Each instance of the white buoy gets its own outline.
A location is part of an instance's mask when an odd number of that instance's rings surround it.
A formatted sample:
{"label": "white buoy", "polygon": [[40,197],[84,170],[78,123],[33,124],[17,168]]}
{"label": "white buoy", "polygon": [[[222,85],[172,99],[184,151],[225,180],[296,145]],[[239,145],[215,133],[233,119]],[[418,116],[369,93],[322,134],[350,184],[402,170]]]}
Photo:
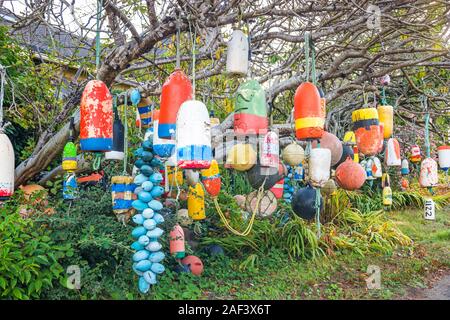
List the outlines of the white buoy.
{"label": "white buoy", "polygon": [[330,178],[331,156],[331,150],[324,148],[315,148],[311,150],[309,162],[309,179],[313,187],[323,187]]}
{"label": "white buoy", "polygon": [[246,76],[248,72],[249,60],[248,62],[249,49],[248,40],[245,34],[240,30],[234,30],[231,39],[228,43],[227,59],[226,66],[226,73],[242,76]]}
{"label": "white buoy", "polygon": [[177,116],[176,125],[176,144],[177,166],[182,169],[206,169],[210,167],[212,158],[211,139],[211,133],[210,118],[205,104],[200,101],[194,100],[188,100],[183,103],[180,108]]}
{"label": "white buoy", "polygon": [[387,143],[386,152],[386,165],[389,166],[401,166],[400,147],[398,140],[394,138],[390,138]]}
{"label": "white buoy", "polygon": [[14,192],[14,179],[15,165],[14,150],[12,145],[7,135],[0,132],[0,188],[0,200],[4,200],[10,197]]}
{"label": "white buoy", "polygon": [[424,212],[424,219],[427,220],[435,220],[435,204],[433,200],[429,198],[430,199],[425,199]]}

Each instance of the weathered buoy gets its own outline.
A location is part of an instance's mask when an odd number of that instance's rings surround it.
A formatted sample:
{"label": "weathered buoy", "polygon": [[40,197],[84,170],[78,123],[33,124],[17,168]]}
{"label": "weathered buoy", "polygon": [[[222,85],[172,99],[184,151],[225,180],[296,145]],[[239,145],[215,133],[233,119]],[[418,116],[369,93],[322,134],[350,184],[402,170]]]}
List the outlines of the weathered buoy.
{"label": "weathered buoy", "polygon": [[0,161],[1,165],[0,172],[0,200],[5,200],[12,196],[14,192],[14,186],[15,164],[14,149],[7,135],[0,131]]}
{"label": "weathered buoy", "polygon": [[116,160],[120,161],[124,159],[124,142],[125,144],[124,137],[124,127],[121,120],[119,119],[118,114],[116,111],[114,115],[113,132],[113,142],[111,151],[106,152],[105,155],[105,159],[110,160]]}
{"label": "weathered buoy", "polygon": [[[322,137],[319,139],[320,143],[320,147],[323,148],[329,149],[331,153],[331,166],[333,166],[337,164],[341,158],[342,157],[343,149],[341,141],[334,135],[326,131],[324,131]],[[318,146],[317,140],[312,141],[312,147],[315,148]]]}
{"label": "weathered buoy", "polygon": [[373,108],[366,108],[353,111],[352,115],[353,129],[355,133],[357,145],[360,152],[367,156],[371,156],[375,155],[379,152],[380,146],[380,141],[382,145],[383,137],[383,133],[380,127],[379,122],[377,109]]}
{"label": "weathered buoy", "polygon": [[205,204],[204,199],[205,197],[203,188],[201,184],[197,183],[195,187],[189,187],[189,190],[187,203],[189,216],[194,220],[202,220],[206,218],[205,211]]}
{"label": "weathered buoy", "polygon": [[[316,213],[316,196],[317,190],[308,185],[307,187],[299,189],[293,194],[291,205],[293,210],[295,214],[302,218],[306,220],[310,220],[314,218]],[[320,198],[320,208],[322,207],[324,199]]]}
{"label": "weathered buoy", "polygon": [[202,170],[201,172],[202,182],[205,188],[205,189],[211,196],[216,197],[220,193],[221,185],[221,181],[218,163],[214,158],[211,162],[210,168]]}
{"label": "weathered buoy", "polygon": [[383,205],[386,206],[391,206],[392,204],[392,190],[390,186],[385,186],[383,189],[382,193],[382,197]]}
{"label": "weathered buoy", "polygon": [[153,121],[152,116],[152,110],[154,107],[152,104],[151,100],[148,98],[142,98],[138,104],[137,106],[137,110],[138,110],[142,128],[146,128],[150,127]]}
{"label": "weathered buoy", "polygon": [[267,132],[268,124],[267,113],[266,98],[265,91],[257,80],[248,80],[240,85],[236,93],[234,120],[234,132],[237,134],[264,134]]}
{"label": "weathered buoy", "polygon": [[264,190],[268,190],[274,186],[284,175],[285,170],[282,163],[278,162],[277,168],[261,166],[259,163],[254,166],[249,170],[247,172],[247,177],[250,184],[255,190],[261,187],[264,182]]}
{"label": "weathered buoy", "polygon": [[319,91],[313,83],[309,82],[303,82],[296,90],[294,98],[294,112],[296,136],[298,140],[318,139],[322,137],[324,130],[325,119],[322,110]]}
{"label": "weathered buoy", "polygon": [[331,196],[335,194],[337,189],[336,183],[335,183],[333,179],[329,179],[324,185],[321,189],[322,194],[326,196]]}
{"label": "weathered buoy", "polygon": [[413,145],[410,150],[411,153],[410,157],[410,161],[413,163],[417,163],[421,161],[421,151],[419,146],[417,145]]}
{"label": "weathered buoy", "polygon": [[182,264],[187,266],[193,275],[199,276],[202,274],[204,267],[202,262],[198,257],[191,255],[189,255],[182,260]]}
{"label": "weathered buoy", "polygon": [[393,130],[393,107],[389,105],[379,105],[377,108],[378,115],[379,121],[383,126],[383,135],[384,139],[388,139],[392,136]]}
{"label": "weathered buoy", "polygon": [[247,76],[249,61],[248,62],[249,53],[249,49],[248,40],[245,34],[240,30],[234,30],[232,34],[231,38],[227,45],[228,48],[227,51],[226,72],[233,75],[243,76]]}
{"label": "weathered buoy", "polygon": [[421,165],[419,179],[419,183],[421,187],[433,187],[437,185],[438,183],[438,174],[437,165],[436,161],[431,158],[426,158],[422,161]]}
{"label": "weathered buoy", "polygon": [[262,166],[267,167],[272,167],[277,168],[279,164],[280,160],[279,155],[279,142],[278,135],[273,131],[269,131],[263,138],[261,142],[260,149],[260,162]]}
{"label": "weathered buoy", "polygon": [[102,152],[111,150],[113,141],[113,118],[112,97],[106,85],[101,80],[92,80],[87,83],[82,95],[80,106],[80,147],[82,151]]}
{"label": "weathered buoy", "polygon": [[257,203],[258,191],[254,190],[248,195],[246,199],[246,210],[249,212],[256,212],[259,217],[264,218],[270,217],[276,211],[277,207],[277,200],[274,194],[269,190],[264,191],[261,197],[258,208],[256,207]]}
{"label": "weathered buoy", "polygon": [[158,138],[168,139],[175,138],[176,122],[178,111],[183,102],[192,99],[192,85],[189,79],[183,71],[177,68],[169,77],[163,85],[161,93],[160,102],[159,126],[158,133]]}
{"label": "weathered buoy", "polygon": [[196,100],[188,100],[183,103],[179,110],[176,122],[177,126],[176,137],[177,166],[182,169],[204,169],[209,168],[212,158],[210,120],[208,112],[204,103]]}
{"label": "weathered buoy", "polygon": [[342,188],[349,191],[356,190],[362,187],[366,179],[366,174],[364,169],[360,165],[356,163],[349,157],[349,158],[337,167],[335,174],[338,185]]}
{"label": "weathered buoy", "polygon": [[127,176],[113,176],[111,179],[111,188],[112,200],[113,212],[117,215],[128,214],[132,207],[133,201],[137,199],[135,192],[136,186],[133,181],[133,177]]}
{"label": "weathered buoy", "polygon": [[257,159],[257,154],[252,145],[248,144],[239,143],[232,146],[227,154],[226,165],[229,166],[238,171],[246,171],[253,167],[256,163]]}
{"label": "weathered buoy", "polygon": [[283,149],[282,154],[282,158],[285,163],[291,166],[296,166],[300,164],[304,159],[304,149],[298,144],[294,142],[288,145]]}
{"label": "weathered buoy", "polygon": [[406,158],[402,160],[401,167],[401,173],[402,175],[406,175],[409,174],[410,170],[409,172],[409,164],[407,159]]}
{"label": "weathered buoy", "polygon": [[185,257],[185,245],[184,232],[181,226],[177,224],[173,227],[173,228],[169,235],[170,249],[170,254],[176,258],[177,259],[181,259]]}
{"label": "weathered buoy", "polygon": [[389,166],[401,166],[400,147],[398,140],[394,138],[390,138],[387,143],[386,151],[385,153],[385,157],[386,165]]}
{"label": "weathered buoy", "polygon": [[156,154],[161,157],[166,158],[170,157],[174,152],[175,150],[175,145],[176,143],[174,139],[164,139],[160,138],[158,134],[160,126],[159,127],[159,122],[160,121],[156,120],[153,125],[154,129],[153,138],[153,149]]}
{"label": "weathered buoy", "polygon": [[440,146],[437,148],[438,152],[438,156],[439,164],[440,168],[444,171],[448,171],[448,170],[450,167],[450,146],[446,146],[448,145],[444,146]]}
{"label": "weathered buoy", "polygon": [[331,153],[329,149],[321,148],[315,148],[311,150],[308,169],[309,171],[309,180],[312,186],[317,187],[322,187],[327,181],[330,177],[331,159]]}

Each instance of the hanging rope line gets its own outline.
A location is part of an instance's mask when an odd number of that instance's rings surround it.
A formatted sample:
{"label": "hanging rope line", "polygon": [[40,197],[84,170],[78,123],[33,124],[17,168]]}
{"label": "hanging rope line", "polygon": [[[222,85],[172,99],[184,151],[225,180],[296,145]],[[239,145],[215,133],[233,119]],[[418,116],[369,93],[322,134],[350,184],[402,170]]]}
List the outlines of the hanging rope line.
{"label": "hanging rope line", "polygon": [[128,134],[127,112],[128,99],[128,95],[126,91],[124,97],[124,151],[123,170],[123,175],[127,175],[127,167],[128,149],[128,142],[127,138]]}
{"label": "hanging rope line", "polygon": [[189,26],[190,36],[192,44],[192,53],[191,51],[192,57],[192,78],[193,96],[193,100],[195,100],[196,88],[196,75],[195,70],[196,58],[195,54],[196,46],[196,30],[194,26],[194,33],[192,34],[191,24],[190,20],[188,20]]}
{"label": "hanging rope line", "polygon": [[3,111],[4,93],[4,89],[6,74],[6,68],[2,65],[0,63],[0,133],[3,128],[3,124],[4,116]]}
{"label": "hanging rope line", "polygon": [[246,228],[242,232],[237,230],[233,228],[226,218],[219,205],[217,197],[214,197],[213,200],[214,203],[221,220],[224,224],[226,228],[234,234],[240,236],[245,236],[249,235],[252,229],[256,216],[257,211],[259,210],[260,202],[262,198],[264,191],[264,186],[266,181],[266,177],[261,186],[258,190],[257,194],[255,207],[252,213],[249,223]]}
{"label": "hanging rope line", "polygon": [[320,188],[316,188],[316,196],[315,200],[316,218],[317,234],[317,238],[320,238],[321,236],[321,229],[320,216],[320,212],[321,194],[321,190]]}
{"label": "hanging rope line", "polygon": [[310,41],[309,32],[305,32],[305,37],[304,41],[305,41],[304,47],[305,55],[305,80],[308,81],[309,81],[310,64],[309,53],[310,46],[309,39]]}
{"label": "hanging rope line", "polygon": [[101,14],[103,2],[103,0],[98,0],[97,3],[97,8],[96,27],[96,38],[95,42],[96,46],[96,53],[95,57],[96,65],[96,77],[98,80],[99,76],[99,71],[101,50],[100,45],[100,26]]}
{"label": "hanging rope line", "polygon": [[179,12],[177,19],[177,24],[176,43],[176,69],[180,69],[180,64],[181,66],[180,59],[180,25],[181,17],[180,19],[180,14]]}

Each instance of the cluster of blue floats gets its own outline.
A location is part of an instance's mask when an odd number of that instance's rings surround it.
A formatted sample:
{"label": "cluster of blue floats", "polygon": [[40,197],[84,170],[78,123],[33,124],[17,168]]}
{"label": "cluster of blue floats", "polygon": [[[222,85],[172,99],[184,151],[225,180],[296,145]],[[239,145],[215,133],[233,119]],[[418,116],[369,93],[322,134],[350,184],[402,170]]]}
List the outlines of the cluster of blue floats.
{"label": "cluster of blue floats", "polygon": [[162,174],[158,171],[164,166],[160,159],[154,156],[152,141],[149,139],[142,143],[142,146],[135,151],[136,160],[135,165],[139,169],[139,173],[134,179],[134,184],[137,186],[134,192],[138,198],[131,203],[137,213],[132,217],[132,221],[137,225],[132,231],[132,236],[135,240],[130,247],[135,251],[132,257],[133,261],[133,270],[139,277],[138,286],[140,293],[147,293],[152,285],[157,284],[157,276],[166,270],[162,263],[166,255],[161,251],[162,246],[159,240],[164,231],[158,226],[164,222],[163,211],[163,205],[160,200],[164,192],[164,188],[161,185],[163,178]]}
{"label": "cluster of blue floats", "polygon": [[301,163],[299,165],[294,167],[289,165],[286,165],[287,171],[288,172],[284,179],[284,185],[283,196],[284,200],[288,203],[291,203],[294,192],[297,190],[300,185],[299,184],[304,178],[304,169]]}

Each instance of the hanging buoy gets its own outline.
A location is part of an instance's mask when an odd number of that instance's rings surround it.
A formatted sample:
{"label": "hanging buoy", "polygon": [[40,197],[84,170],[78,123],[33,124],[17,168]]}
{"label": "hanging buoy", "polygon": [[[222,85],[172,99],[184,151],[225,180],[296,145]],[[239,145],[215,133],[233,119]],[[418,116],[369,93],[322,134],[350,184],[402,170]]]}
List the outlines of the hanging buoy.
{"label": "hanging buoy", "polygon": [[322,110],[319,91],[313,83],[309,82],[304,82],[296,90],[294,98],[294,112],[296,136],[298,140],[318,139],[322,137],[324,130],[325,119]]}
{"label": "hanging buoy", "polygon": [[187,169],[183,171],[185,172],[186,179],[188,186],[195,187],[199,181],[200,174],[199,171],[195,170]]}
{"label": "hanging buoy", "polygon": [[74,121],[73,116],[70,120],[69,129],[69,140],[64,147],[63,151],[62,168],[63,170],[72,172],[77,170],[77,148],[74,142],[73,130],[74,128]]}
{"label": "hanging buoy", "polygon": [[264,137],[261,143],[260,150],[260,162],[262,166],[267,167],[272,167],[277,168],[279,164],[280,160],[279,155],[279,142],[278,135],[273,131],[269,131]]}
{"label": "hanging buoy", "polygon": [[204,267],[202,262],[198,257],[191,255],[189,255],[182,260],[182,264],[188,267],[192,274],[199,276],[202,274]]}
{"label": "hanging buoy", "polygon": [[176,258],[177,259],[181,259],[185,257],[185,241],[184,232],[181,226],[177,224],[173,227],[173,228],[169,235],[170,243],[170,254]]}
{"label": "hanging buoy", "polygon": [[402,175],[406,175],[409,174],[410,170],[409,172],[409,164],[407,159],[403,159],[401,165],[401,173]]}
{"label": "hanging buoy", "polygon": [[177,69],[171,74],[162,87],[160,101],[159,127],[158,132],[158,137],[164,139],[175,138],[176,122],[178,111],[183,102],[192,99],[192,85],[189,79],[182,70]]}
{"label": "hanging buoy", "polygon": [[[322,148],[329,149],[331,153],[331,166],[333,166],[337,164],[341,158],[343,153],[343,149],[341,141],[334,135],[326,131],[324,131],[322,136],[319,141],[320,141],[320,147]],[[319,145],[315,139],[312,143],[312,147],[315,148]]]}
{"label": "hanging buoy", "polygon": [[331,196],[335,194],[337,189],[336,183],[335,183],[333,179],[329,179],[325,184],[321,190],[324,196]]}
{"label": "hanging buoy", "polygon": [[305,153],[303,148],[298,144],[294,142],[292,143],[291,143],[283,149],[282,154],[282,158],[285,163],[291,166],[296,166],[300,164],[304,159]]}
{"label": "hanging buoy", "polygon": [[390,186],[386,186],[385,188],[384,186],[382,193],[382,197],[383,205],[386,206],[391,206],[392,204],[392,190]]}
{"label": "hanging buoy", "polygon": [[124,137],[124,127],[121,120],[119,119],[117,111],[116,111],[114,116],[113,131],[113,139],[112,150],[105,153],[105,159],[110,160],[118,160],[120,161],[124,159],[124,142],[125,144]]}
{"label": "hanging buoy", "polygon": [[248,80],[240,85],[236,93],[234,120],[234,132],[237,134],[264,134],[267,132],[268,124],[266,100],[266,95],[264,90],[257,80]]}
{"label": "hanging buoy", "polygon": [[202,185],[198,182],[194,188],[190,187],[189,188],[188,198],[187,203],[189,216],[194,220],[202,220],[206,218],[205,211],[204,195],[204,191]]}
{"label": "hanging buoy", "polygon": [[116,215],[129,214],[129,212],[132,208],[132,202],[138,198],[134,192],[137,186],[134,183],[134,178],[129,176],[113,176],[111,179],[111,187],[112,201],[113,211]]}
{"label": "hanging buoy", "polygon": [[421,151],[419,146],[418,145],[414,145],[411,147],[411,151],[410,160],[412,163],[417,163],[421,161]]}
{"label": "hanging buoy", "polygon": [[312,186],[317,187],[321,187],[327,182],[330,177],[331,159],[331,153],[329,149],[321,148],[315,148],[311,150],[308,169],[309,171],[309,180]]}
{"label": "hanging buoy", "polygon": [[174,166],[166,166],[167,175],[168,185],[171,187],[181,186],[183,183],[183,172],[182,170],[177,168]]}
{"label": "hanging buoy", "polygon": [[277,198],[275,199],[280,199],[283,197],[284,185],[284,178],[281,179],[275,183],[275,184],[270,190],[274,195]]}
{"label": "hanging buoy", "polygon": [[337,167],[335,174],[337,183],[342,188],[349,191],[356,190],[362,187],[362,186],[366,180],[366,174],[364,169],[360,165],[356,163],[349,157],[345,161]]}
{"label": "hanging buoy", "polygon": [[353,111],[352,115],[353,129],[355,133],[357,145],[360,152],[367,156],[372,156],[378,153],[380,148],[380,141],[382,145],[383,135],[379,123],[377,109],[373,108],[366,108]]}
{"label": "hanging buoy", "polygon": [[187,100],[180,107],[176,121],[177,126],[176,137],[177,166],[182,169],[204,169],[209,168],[212,158],[210,121],[208,112],[204,103],[194,100]]}
{"label": "hanging buoy", "polygon": [[152,117],[152,110],[154,106],[152,105],[152,101],[148,98],[144,98],[142,99],[141,99],[137,106],[137,111],[138,109],[139,116],[141,123],[142,128],[147,128],[151,125],[153,120]]}
{"label": "hanging buoy", "polygon": [[[292,205],[292,209],[296,215],[306,220],[310,220],[314,218],[316,213],[316,202],[317,190],[308,185],[307,187],[299,189],[293,194],[291,205]],[[321,196],[320,201],[320,209],[323,205],[323,200]]]}
{"label": "hanging buoy", "polygon": [[336,169],[339,165],[343,163],[349,157],[351,158],[353,162],[358,163],[354,161],[354,153],[353,148],[349,145],[342,143],[342,155],[340,159],[332,168]]}
{"label": "hanging buoy", "polygon": [[448,170],[450,167],[450,146],[440,146],[436,149],[438,150],[438,156],[439,164],[440,168],[444,171],[448,171]]}
{"label": "hanging buoy", "polygon": [[157,121],[156,119],[153,126],[154,130],[153,135],[153,149],[155,153],[159,156],[163,158],[167,158],[169,157],[174,153],[175,149],[175,145],[176,143],[174,139],[163,139],[159,137],[158,133],[160,128],[158,119]]}
{"label": "hanging buoy", "polygon": [[232,146],[227,154],[226,165],[229,166],[238,171],[246,171],[253,167],[256,163],[257,159],[257,155],[254,149],[251,144],[238,143],[238,144]]}
{"label": "hanging buoy", "polygon": [[268,190],[274,186],[283,176],[285,171],[282,163],[279,161],[277,168],[261,166],[259,163],[254,166],[249,170],[247,172],[247,178],[251,186],[255,189],[259,189],[264,182],[264,190]]}
{"label": "hanging buoy", "polygon": [[401,166],[400,147],[398,140],[394,138],[390,138],[387,143],[387,145],[385,155],[386,165],[389,166]]}
{"label": "hanging buoy", "polygon": [[356,144],[354,147],[353,145],[353,152],[354,156],[353,159],[355,163],[359,163],[359,150]]}
{"label": "hanging buoy", "polygon": [[14,192],[14,186],[15,164],[14,149],[7,135],[0,131],[0,161],[1,165],[0,172],[0,200],[5,200],[12,196]]}
{"label": "hanging buoy", "polygon": [[419,183],[421,187],[433,187],[437,185],[438,183],[438,174],[437,165],[436,161],[431,158],[426,158],[422,161],[421,165],[419,179]]}
{"label": "hanging buoy", "polygon": [[261,197],[258,208],[257,206],[258,200],[258,190],[254,190],[247,196],[245,204],[247,212],[256,212],[259,217],[264,218],[270,217],[276,211],[277,207],[277,199],[273,193],[269,190],[264,191]]}
{"label": "hanging buoy", "polygon": [[106,85],[101,80],[92,80],[87,83],[82,95],[80,106],[80,147],[82,151],[100,152],[112,150],[113,138],[113,118],[112,97]]}
{"label": "hanging buoy", "polygon": [[356,137],[354,132],[352,131],[347,131],[344,135],[343,141],[345,144],[352,145],[356,145]]}
{"label": "hanging buoy", "polygon": [[77,186],[78,186],[76,177],[74,172],[69,171],[64,175],[63,182],[63,199],[68,200],[72,200],[76,199],[78,195],[77,190]]}
{"label": "hanging buoy", "polygon": [[216,197],[220,193],[221,185],[221,181],[218,163],[214,158],[211,162],[210,168],[202,170],[201,172],[202,182],[205,188],[205,189],[211,196]]}
{"label": "hanging buoy", "polygon": [[317,87],[319,92],[320,99],[321,111],[320,117],[325,119],[326,117],[326,100],[325,95],[323,91],[320,87]]}
{"label": "hanging buoy", "polygon": [[245,34],[240,30],[234,30],[232,34],[231,38],[227,45],[228,48],[227,51],[226,72],[229,74],[241,76],[246,76],[248,71],[248,67],[249,63],[248,59],[249,55],[249,47],[248,40]]}
{"label": "hanging buoy", "polygon": [[383,126],[383,135],[384,139],[388,139],[392,136],[393,130],[393,107],[389,105],[379,105],[377,108],[378,115],[379,121]]}

